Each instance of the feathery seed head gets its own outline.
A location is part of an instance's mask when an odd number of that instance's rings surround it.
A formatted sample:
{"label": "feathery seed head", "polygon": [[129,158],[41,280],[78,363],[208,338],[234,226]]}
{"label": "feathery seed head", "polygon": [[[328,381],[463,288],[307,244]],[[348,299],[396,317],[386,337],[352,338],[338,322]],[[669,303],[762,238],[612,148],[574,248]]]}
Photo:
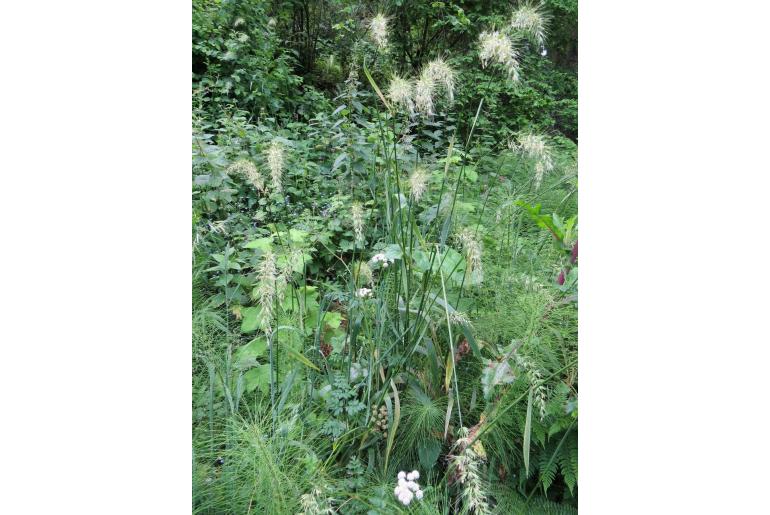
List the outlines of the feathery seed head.
{"label": "feathery seed head", "polygon": [[525,33],[530,40],[545,51],[544,45],[547,33],[547,29],[550,18],[544,9],[544,5],[541,1],[538,4],[528,1],[519,6],[512,14],[511,27]]}
{"label": "feathery seed head", "polygon": [[394,104],[400,105],[407,109],[412,115],[414,111],[414,104],[412,99],[413,93],[413,87],[411,83],[397,75],[394,75],[389,86],[387,96]]}
{"label": "feathery seed head", "polygon": [[479,55],[483,69],[490,63],[496,63],[505,67],[512,81],[517,82],[519,78],[519,69],[518,54],[510,37],[499,31],[484,32],[479,36],[480,48]]}
{"label": "feathery seed head", "polygon": [[265,152],[267,163],[269,168],[274,189],[279,193],[283,193],[282,176],[285,164],[285,150],[283,144],[275,138]]}
{"label": "feathery seed head", "polygon": [[518,136],[517,142],[509,142],[509,146],[512,150],[521,154],[531,159],[535,160],[535,189],[539,188],[545,173],[550,172],[554,167],[552,157],[552,149],[545,136],[541,134],[527,133],[523,133]]}
{"label": "feathery seed head", "polygon": [[424,72],[423,73],[427,75],[433,83],[442,86],[450,102],[453,102],[455,85],[456,73],[442,57],[429,62]]}
{"label": "feathery seed head", "polygon": [[468,327],[472,326],[471,322],[465,313],[456,310],[450,313],[450,321],[456,324],[461,325]]}
{"label": "feathery seed head", "polygon": [[414,198],[415,202],[419,202],[421,198],[427,189],[428,174],[423,167],[417,167],[412,173],[409,178],[409,183],[412,197]]}
{"label": "feathery seed head", "polygon": [[431,76],[424,72],[423,72],[420,77],[415,83],[414,88],[414,101],[417,111],[425,115],[431,116],[434,114],[433,107],[433,99],[435,88],[435,83]]}
{"label": "feathery seed head", "polygon": [[351,215],[352,221],[355,237],[356,242],[360,243],[364,243],[363,226],[363,218],[364,212],[362,207],[360,203],[354,202],[351,207]]}
{"label": "feathery seed head", "polygon": [[274,316],[274,302],[277,292],[277,285],[278,275],[275,256],[271,250],[267,250],[263,255],[257,272],[258,284],[256,290],[256,295],[262,309],[261,313],[262,321],[266,328],[266,333],[271,333]]}
{"label": "feathery seed head", "polygon": [[382,13],[378,13],[369,21],[369,32],[370,36],[380,50],[384,49],[388,44],[388,20]]}
{"label": "feathery seed head", "polygon": [[482,248],[481,244],[470,229],[466,228],[461,231],[456,237],[463,249],[466,255],[466,259],[468,263],[467,272],[472,275],[476,275],[480,282],[483,276],[482,261]]}
{"label": "feathery seed head", "polygon": [[230,165],[225,171],[229,174],[238,174],[242,175],[260,192],[264,191],[264,179],[254,163],[246,159],[239,159]]}
{"label": "feathery seed head", "polygon": [[462,490],[461,494],[469,511],[475,514],[482,515],[490,513],[483,477],[479,466],[485,458],[477,453],[475,449],[476,445],[470,445],[471,439],[468,429],[463,427],[460,431],[459,437],[454,446],[454,454],[450,456],[450,468],[461,485]]}

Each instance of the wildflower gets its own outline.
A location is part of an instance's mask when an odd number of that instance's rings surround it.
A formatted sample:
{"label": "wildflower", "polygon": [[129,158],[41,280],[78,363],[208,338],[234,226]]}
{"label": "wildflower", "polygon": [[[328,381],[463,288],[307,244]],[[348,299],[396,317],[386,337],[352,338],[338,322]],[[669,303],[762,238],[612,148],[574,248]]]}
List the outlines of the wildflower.
{"label": "wildflower", "polygon": [[423,73],[420,78],[416,82],[414,88],[414,101],[417,111],[426,115],[431,116],[434,114],[433,109],[433,98],[435,85],[432,79],[427,74]]}
{"label": "wildflower", "polygon": [[482,263],[482,249],[481,244],[470,229],[466,228],[458,234],[456,238],[460,243],[465,251],[468,264],[467,273],[473,276],[474,274],[480,282],[483,276]]}
{"label": "wildflower", "polygon": [[547,32],[547,26],[550,18],[544,11],[542,2],[535,4],[529,1],[522,4],[513,12],[511,22],[511,27],[520,30],[526,34],[534,43],[545,51],[544,45]]}
{"label": "wildflower", "polygon": [[355,237],[356,242],[360,243],[364,243],[363,226],[363,209],[360,203],[354,202],[351,207],[351,215]]}
{"label": "wildflower", "polygon": [[276,298],[278,273],[276,267],[276,261],[275,256],[271,250],[266,250],[262,257],[262,260],[258,268],[258,285],[255,292],[262,309],[261,314],[262,322],[266,328],[267,333],[272,332],[272,324],[274,316],[274,302]]}
{"label": "wildflower", "polygon": [[578,241],[576,240],[571,251],[571,263],[574,264],[577,262],[578,256]]}
{"label": "wildflower", "polygon": [[388,44],[388,19],[383,14],[379,13],[371,19],[369,25],[369,33],[372,39],[378,47],[380,49],[384,49]]}
{"label": "wildflower", "polygon": [[415,470],[407,474],[403,471],[400,471],[397,476],[397,485],[394,490],[394,493],[401,503],[407,506],[411,503],[414,498],[421,500],[424,494],[416,480],[419,479],[419,472]]}
{"label": "wildflower", "polygon": [[383,253],[379,253],[372,257],[371,262],[374,264],[378,263],[382,263],[382,268],[386,268],[395,261],[388,257]]}
{"label": "wildflower", "polygon": [[479,56],[484,69],[491,61],[502,65],[507,69],[509,77],[512,81],[517,82],[519,78],[519,68],[518,55],[509,36],[498,31],[489,32],[485,31],[480,36],[480,49]]}
{"label": "wildflower", "polygon": [[242,43],[248,42],[249,38],[248,34],[244,33],[239,33],[237,37],[238,41]]}
{"label": "wildflower", "polygon": [[412,197],[414,198],[415,202],[419,202],[420,199],[427,190],[428,173],[423,168],[417,167],[412,173],[409,178],[409,183]]}
{"label": "wildflower", "polygon": [[423,73],[436,85],[441,85],[445,92],[449,101],[452,102],[454,97],[455,79],[456,73],[443,58],[438,58],[430,62],[429,62]]}
{"label": "wildflower", "polygon": [[237,17],[233,24],[233,27],[237,27],[245,23],[245,21],[243,18],[239,17],[238,19]]}
{"label": "wildflower", "polygon": [[269,168],[274,189],[279,193],[283,193],[282,178],[283,171],[285,164],[285,153],[284,146],[277,139],[273,139],[265,154],[267,162]]}
{"label": "wildflower", "polygon": [[413,88],[411,83],[397,75],[394,75],[390,83],[388,90],[388,98],[396,104],[405,107],[412,115],[414,112],[414,103],[412,99],[413,93]]}
{"label": "wildflower", "polygon": [[359,298],[367,298],[371,296],[372,292],[372,290],[364,287],[357,290],[356,295]]}

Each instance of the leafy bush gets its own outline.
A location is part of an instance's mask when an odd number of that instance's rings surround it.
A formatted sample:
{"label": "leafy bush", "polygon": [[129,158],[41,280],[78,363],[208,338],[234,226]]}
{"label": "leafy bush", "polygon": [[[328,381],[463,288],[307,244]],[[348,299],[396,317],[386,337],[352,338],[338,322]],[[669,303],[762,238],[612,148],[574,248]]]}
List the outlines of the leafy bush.
{"label": "leafy bush", "polygon": [[[484,2],[467,9],[445,2],[413,2],[412,20],[400,11],[387,18],[389,44],[379,46],[370,33],[371,9],[358,2],[307,2],[298,4],[198,1],[194,2],[192,179],[193,217],[193,365],[194,507],[198,513],[242,513],[269,507],[272,513],[451,513],[570,512],[577,503],[577,197],[575,79],[567,69],[557,67],[536,48],[537,32],[510,25],[511,13]],[[479,66],[478,38],[494,25],[520,43],[521,58]],[[400,471],[420,471],[420,494],[410,494],[408,507],[393,494]],[[337,7],[339,21],[323,10]],[[494,56],[507,56],[504,44]]]}

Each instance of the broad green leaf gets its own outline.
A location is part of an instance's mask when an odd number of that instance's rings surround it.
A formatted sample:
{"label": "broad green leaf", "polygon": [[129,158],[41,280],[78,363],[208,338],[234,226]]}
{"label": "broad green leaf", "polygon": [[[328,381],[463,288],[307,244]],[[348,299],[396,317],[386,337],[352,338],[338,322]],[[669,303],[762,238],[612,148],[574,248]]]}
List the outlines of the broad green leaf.
{"label": "broad green leaf", "polygon": [[250,341],[249,343],[237,349],[234,356],[236,363],[242,363],[261,357],[265,352],[267,348],[267,339],[263,336],[259,336]]}
{"label": "broad green leaf", "polygon": [[418,443],[418,455],[422,468],[427,471],[433,468],[437,460],[441,450],[441,445],[439,441],[431,439],[429,440],[423,440]]}
{"label": "broad green leaf", "polygon": [[264,395],[268,392],[270,377],[270,364],[262,364],[264,365],[259,365],[249,370],[243,374],[244,385],[246,392],[252,392],[258,387]]}
{"label": "broad green leaf", "polygon": [[251,307],[248,307],[241,310],[242,317],[241,332],[248,333],[263,327],[261,316],[262,308],[259,306],[255,306]]}
{"label": "broad green leaf", "polygon": [[270,250],[272,245],[273,239],[272,235],[271,237],[260,238],[249,242],[244,245],[244,248],[251,249],[259,249],[265,251]]}

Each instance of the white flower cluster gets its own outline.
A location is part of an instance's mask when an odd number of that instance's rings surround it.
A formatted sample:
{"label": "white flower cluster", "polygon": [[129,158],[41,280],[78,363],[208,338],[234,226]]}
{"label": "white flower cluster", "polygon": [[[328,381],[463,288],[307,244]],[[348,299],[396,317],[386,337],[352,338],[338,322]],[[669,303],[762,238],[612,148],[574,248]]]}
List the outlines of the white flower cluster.
{"label": "white flower cluster", "polygon": [[364,287],[357,290],[356,295],[359,298],[367,298],[371,296],[372,292],[372,290],[368,288]]}
{"label": "white flower cluster", "polygon": [[419,479],[420,475],[418,471],[414,470],[413,472],[407,473],[400,471],[397,476],[398,484],[394,490],[394,493],[401,503],[405,505],[405,506],[410,504],[414,498],[421,500],[424,494],[416,480]]}
{"label": "white flower cluster", "polygon": [[394,260],[389,258],[383,253],[378,253],[372,257],[371,262],[374,264],[381,262],[383,268],[387,268],[388,266],[394,262]]}

